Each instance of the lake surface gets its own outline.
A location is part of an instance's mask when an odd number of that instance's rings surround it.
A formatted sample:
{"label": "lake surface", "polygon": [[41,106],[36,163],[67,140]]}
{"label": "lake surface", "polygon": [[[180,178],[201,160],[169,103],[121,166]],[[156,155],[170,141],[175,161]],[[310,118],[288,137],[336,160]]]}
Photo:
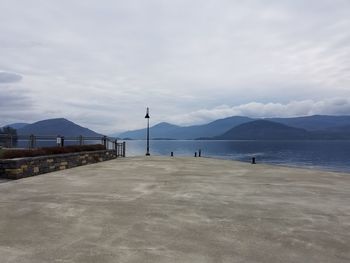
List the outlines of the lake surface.
{"label": "lake surface", "polygon": [[[211,141],[181,140],[155,140],[150,142],[150,151],[151,155],[164,155],[170,156],[170,152],[174,152],[174,156],[193,156],[200,148],[204,157],[211,157],[250,162],[252,157],[256,157],[256,162],[261,163],[273,164],[311,168],[333,171],[350,172],[350,141]],[[126,141],[126,146],[127,156],[131,156],[144,155],[146,151],[146,141],[137,140],[133,141]]]}

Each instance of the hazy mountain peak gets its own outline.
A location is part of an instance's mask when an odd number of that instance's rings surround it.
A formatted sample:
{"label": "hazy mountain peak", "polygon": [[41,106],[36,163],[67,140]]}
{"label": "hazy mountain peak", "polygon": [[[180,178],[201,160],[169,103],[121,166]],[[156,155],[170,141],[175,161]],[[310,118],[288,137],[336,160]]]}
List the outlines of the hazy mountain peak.
{"label": "hazy mountain peak", "polygon": [[30,123],[13,123],[11,124],[3,126],[6,127],[10,127],[17,130],[18,129],[22,128]]}
{"label": "hazy mountain peak", "polygon": [[52,122],[50,123],[55,122],[68,122],[72,123],[74,122],[67,120],[69,119],[63,118],[54,118],[50,119],[46,119],[35,122],[36,123],[48,123]]}
{"label": "hazy mountain peak", "polygon": [[173,124],[171,124],[167,122],[162,122],[160,123],[159,123],[153,126],[152,128],[158,127],[156,128],[170,128],[181,127]]}
{"label": "hazy mountain peak", "polygon": [[79,136],[79,135],[91,137],[101,136],[101,135],[87,128],[81,126],[65,118],[56,118],[52,119],[48,119],[39,121],[25,126],[17,130],[18,134],[23,135],[28,135],[32,134],[37,135],[52,135],[75,136]]}

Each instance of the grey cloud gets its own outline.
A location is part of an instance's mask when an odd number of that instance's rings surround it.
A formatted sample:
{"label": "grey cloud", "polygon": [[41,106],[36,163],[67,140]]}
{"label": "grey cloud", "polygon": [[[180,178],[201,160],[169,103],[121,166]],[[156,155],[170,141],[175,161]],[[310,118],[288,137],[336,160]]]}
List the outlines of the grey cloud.
{"label": "grey cloud", "polygon": [[[0,68],[6,72],[20,72],[25,78],[12,82],[11,86],[19,84],[25,87],[30,104],[23,104],[23,110],[40,118],[67,117],[104,131],[124,130],[142,127],[142,116],[146,105],[152,108],[152,121],[170,121],[171,116],[185,116],[187,123],[204,120],[198,114],[203,108],[220,110],[206,112],[213,118],[234,112],[231,108],[243,114],[254,114],[260,106],[267,115],[272,113],[272,109],[279,110],[277,104],[286,105],[293,101],[306,101],[319,102],[332,97],[349,97],[350,77],[350,21],[349,16],[350,4],[349,0],[274,0],[268,1],[252,0],[248,1],[230,0],[181,0],[173,1],[151,0],[104,0],[97,2],[92,0],[32,1],[0,1],[1,14],[0,19]],[[349,112],[345,106],[322,106],[326,114]],[[316,111],[316,107],[308,111],[303,103],[296,105],[301,113]],[[12,118],[17,118],[20,113],[13,111]],[[0,96],[0,104],[5,103],[6,98]],[[226,110],[217,106],[228,105]]]}
{"label": "grey cloud", "polygon": [[0,70],[0,84],[3,83],[13,83],[18,82],[22,80],[22,76],[16,73],[6,72],[2,71],[2,73]]}
{"label": "grey cloud", "polygon": [[31,107],[32,103],[30,98],[27,94],[27,90],[23,88],[19,87],[14,87],[11,85],[6,84],[8,85],[3,84],[5,85],[0,86],[0,113],[6,110],[10,111],[20,107],[24,108]]}
{"label": "grey cloud", "polygon": [[41,117],[40,110],[35,109],[33,104],[33,100],[27,95],[27,91],[23,88],[8,86],[4,84],[0,86],[0,126],[15,122],[29,122],[35,120],[39,117]]}

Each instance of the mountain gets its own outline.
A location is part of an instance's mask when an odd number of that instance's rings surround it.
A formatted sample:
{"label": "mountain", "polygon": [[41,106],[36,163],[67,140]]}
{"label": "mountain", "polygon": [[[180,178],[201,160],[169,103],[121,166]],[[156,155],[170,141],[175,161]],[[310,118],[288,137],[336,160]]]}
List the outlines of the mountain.
{"label": "mountain", "polygon": [[202,137],[211,137],[216,136],[225,132],[232,128],[242,124],[245,123],[250,122],[255,119],[252,119],[247,117],[237,116],[232,116],[234,117],[230,117],[214,121],[207,124],[201,125],[190,126],[186,127],[182,127],[181,132],[185,138],[183,139],[196,139]]}
{"label": "mountain", "polygon": [[[150,128],[150,134],[151,138],[169,138],[169,134],[174,130],[180,128],[180,126],[173,125],[165,122],[163,122],[151,127]],[[119,134],[114,134],[121,138],[136,139],[146,139],[146,137],[147,129],[145,128],[141,129],[129,131]]]}
{"label": "mountain", "polygon": [[300,128],[305,129],[309,131],[315,131],[326,130],[335,127],[339,127],[343,126],[350,125],[350,116],[335,116],[319,115],[316,115],[312,116],[299,117],[289,118],[268,118],[264,119],[267,120],[284,124],[291,127]]}
{"label": "mountain", "polygon": [[[227,118],[216,120],[207,124],[183,127],[163,122],[156,125],[150,128],[150,139],[157,139],[165,138],[169,139],[195,139],[202,138],[202,139],[220,136],[229,130],[242,124],[249,123],[258,120],[240,116],[233,116]],[[313,139],[346,139],[350,138],[350,134],[346,129],[346,127],[350,127],[350,116],[339,116],[313,115],[315,116],[310,116],[290,118],[274,118],[258,119],[261,120],[281,124],[290,128],[304,129],[304,131],[308,131],[306,138]],[[129,131],[117,135],[122,138],[139,139],[146,139],[146,129],[141,129],[139,130]],[[287,136],[285,131],[284,136],[295,138],[293,137],[300,138],[301,134],[296,135],[292,132]],[[276,135],[278,139],[278,134],[272,133]],[[278,126],[274,127],[278,130]],[[263,137],[266,138],[267,135]]]}
{"label": "mountain", "polygon": [[22,128],[30,123],[12,123],[14,124],[10,124],[3,127],[10,127],[17,130],[18,129]]}
{"label": "mountain", "polygon": [[[183,127],[163,122],[156,125],[150,128],[150,137],[159,139],[159,138],[182,139],[195,139],[201,137],[212,137],[223,133],[231,128],[244,123],[252,121],[253,119],[246,117],[234,116],[229,118],[221,119],[202,125],[196,125]],[[141,139],[146,139],[146,129],[139,129],[141,130],[128,131],[117,135],[122,138]]]}
{"label": "mountain", "polygon": [[304,139],[308,139],[310,135],[305,129],[301,129],[287,126],[287,125],[266,120],[257,120],[248,123],[242,124],[238,126],[233,128],[221,135],[213,138],[215,139],[224,140],[289,140]]}
{"label": "mountain", "polygon": [[344,126],[338,126],[329,128],[324,130],[312,131],[312,134],[313,138],[322,139],[327,139],[336,140],[334,139],[343,140],[349,140],[350,138],[350,125],[346,125]]}
{"label": "mountain", "polygon": [[343,126],[338,126],[329,128],[325,131],[331,132],[342,133],[350,133],[350,125],[347,125]]}
{"label": "mountain", "polygon": [[72,136],[78,136],[80,135],[88,137],[93,137],[97,136],[98,137],[103,136],[87,128],[78,125],[66,119],[62,118],[58,118],[56,119],[51,119],[39,121],[32,124],[29,124],[17,130],[18,135],[28,135],[32,134],[37,135],[51,135]]}

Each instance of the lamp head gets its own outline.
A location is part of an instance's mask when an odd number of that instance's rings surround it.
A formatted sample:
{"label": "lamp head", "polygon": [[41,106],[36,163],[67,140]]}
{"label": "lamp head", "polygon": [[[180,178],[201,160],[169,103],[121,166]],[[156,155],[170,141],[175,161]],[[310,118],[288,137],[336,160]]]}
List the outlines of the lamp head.
{"label": "lamp head", "polygon": [[149,113],[149,108],[147,106],[147,110],[146,113],[145,118],[149,119],[150,118]]}

